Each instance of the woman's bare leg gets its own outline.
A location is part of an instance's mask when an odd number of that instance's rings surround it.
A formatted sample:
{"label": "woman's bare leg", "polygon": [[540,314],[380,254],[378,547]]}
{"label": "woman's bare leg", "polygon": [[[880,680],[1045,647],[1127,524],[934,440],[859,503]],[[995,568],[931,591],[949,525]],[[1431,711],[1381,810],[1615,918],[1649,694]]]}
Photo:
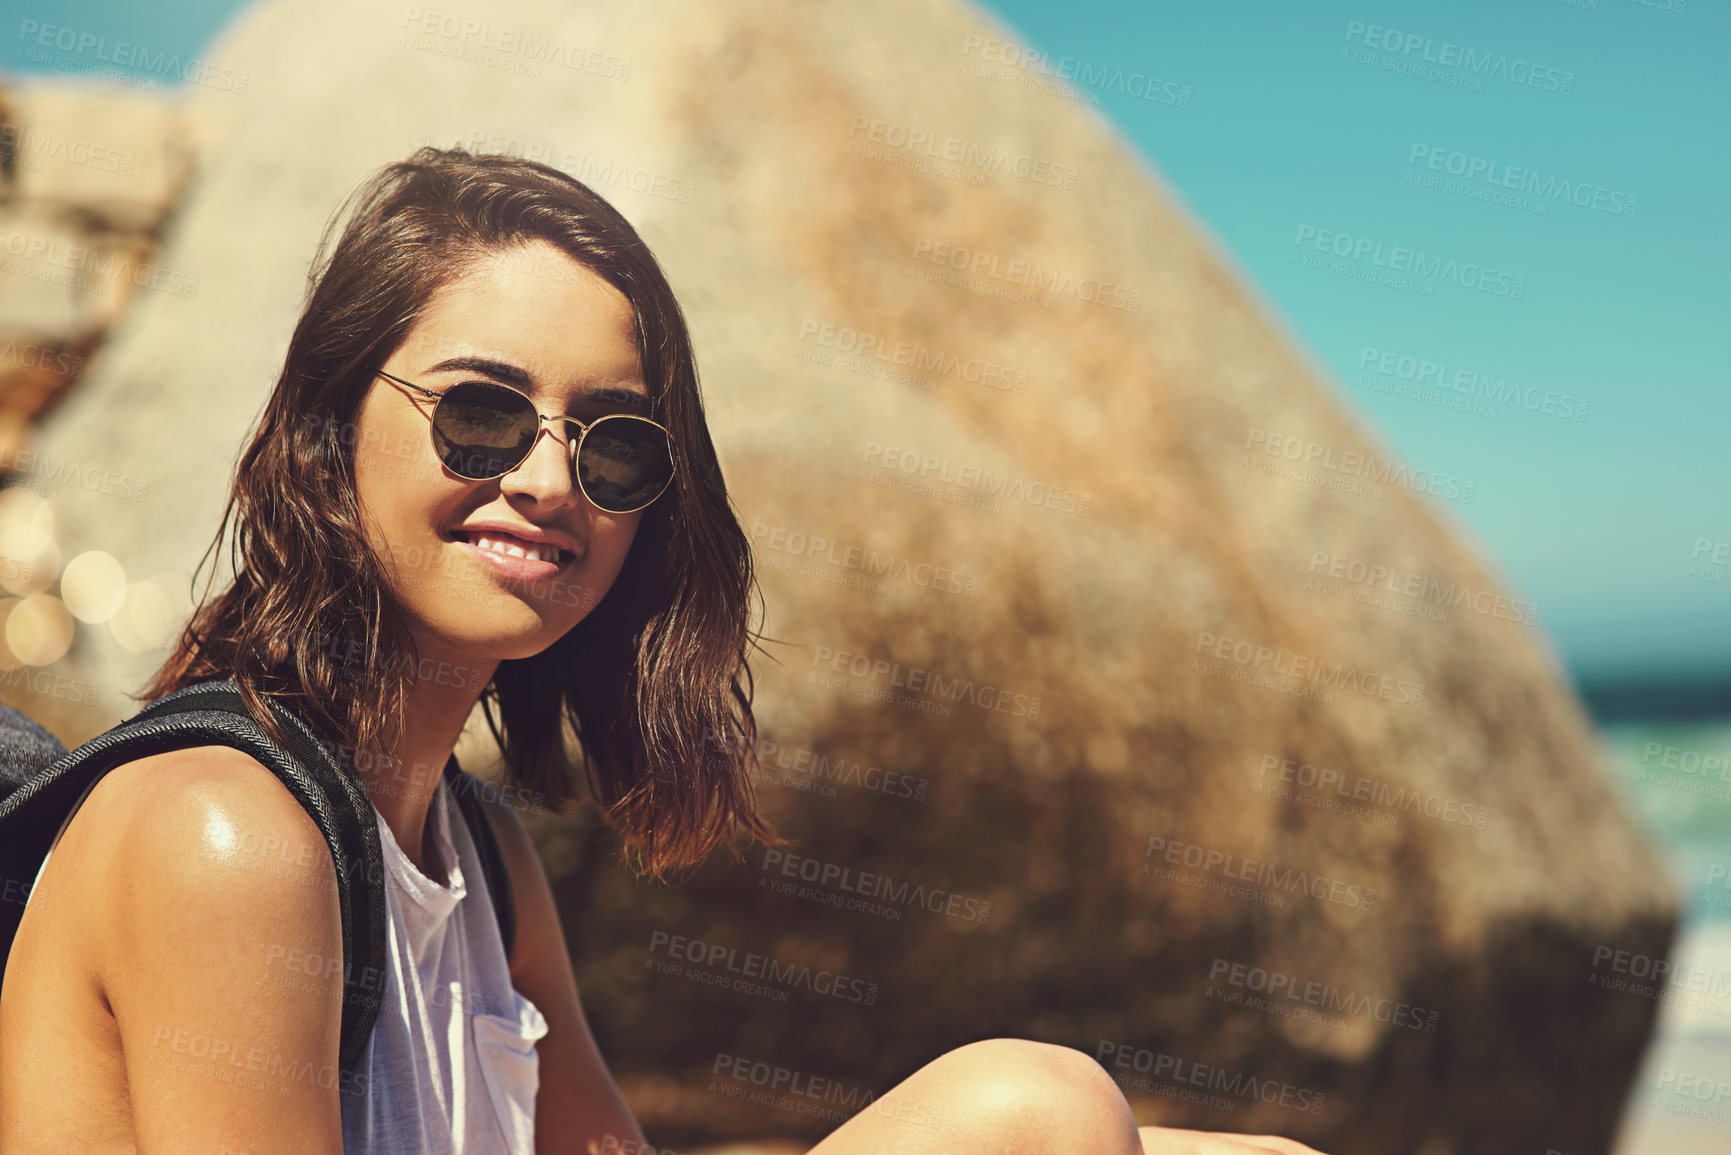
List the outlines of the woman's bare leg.
{"label": "woman's bare leg", "polygon": [[1274,1136],[1206,1132],[1148,1126],[1139,1129],[1144,1155],[1262,1155],[1269,1152],[1275,1155],[1322,1155],[1311,1148],[1296,1141]]}
{"label": "woman's bare leg", "polygon": [[1138,1126],[1121,1089],[1095,1060],[1075,1048],[1002,1037],[957,1048],[928,1063],[826,1137],[808,1155],[1190,1155],[1321,1155],[1302,1143],[1274,1136],[1240,1135]]}
{"label": "woman's bare leg", "polygon": [[1005,1037],[957,1047],[928,1063],[825,1138],[808,1155],[1089,1155],[1143,1155],[1144,1148],[1134,1117],[1119,1087],[1096,1061],[1078,1049]]}

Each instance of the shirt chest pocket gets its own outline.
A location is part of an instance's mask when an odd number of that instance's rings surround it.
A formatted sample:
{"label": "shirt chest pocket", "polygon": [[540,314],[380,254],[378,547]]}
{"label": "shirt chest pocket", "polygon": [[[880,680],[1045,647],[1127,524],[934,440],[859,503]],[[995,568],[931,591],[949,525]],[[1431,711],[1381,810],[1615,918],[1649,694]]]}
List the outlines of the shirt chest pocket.
{"label": "shirt chest pocket", "polygon": [[482,1077],[510,1155],[533,1155],[535,1101],[539,1083],[537,1041],[548,1032],[548,1024],[531,1001],[512,991],[514,1003],[509,1014],[476,1014],[471,1018]]}

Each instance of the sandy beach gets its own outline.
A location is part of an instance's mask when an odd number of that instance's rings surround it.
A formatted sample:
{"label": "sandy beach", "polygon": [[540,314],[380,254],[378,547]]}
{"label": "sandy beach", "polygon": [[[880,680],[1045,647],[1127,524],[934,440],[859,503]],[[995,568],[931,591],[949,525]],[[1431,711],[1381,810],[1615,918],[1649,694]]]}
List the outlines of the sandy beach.
{"label": "sandy beach", "polygon": [[[1702,994],[1667,1003],[1661,1012],[1658,1032],[1631,1095],[1616,1155],[1720,1155],[1731,1147],[1731,999]],[[1687,994],[1690,976],[1705,976],[1705,988],[1722,990],[1731,983],[1731,922],[1699,922],[1684,930],[1675,959],[1678,995]]]}

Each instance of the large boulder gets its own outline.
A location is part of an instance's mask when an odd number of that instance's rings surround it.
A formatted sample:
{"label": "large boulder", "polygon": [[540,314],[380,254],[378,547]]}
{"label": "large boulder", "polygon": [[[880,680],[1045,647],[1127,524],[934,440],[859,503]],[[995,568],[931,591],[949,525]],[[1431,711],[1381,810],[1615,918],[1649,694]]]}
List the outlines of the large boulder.
{"label": "large boulder", "polygon": [[[591,1021],[633,1105],[664,1143],[770,1135],[810,1138],[947,1047],[997,1034],[1080,1046],[1117,1075],[1144,1121],[1293,1134],[1335,1153],[1606,1151],[1652,1021],[1654,1002],[1604,985],[1620,959],[1662,957],[1677,915],[1665,874],[1613,794],[1582,712],[1528,611],[1424,491],[1464,500],[1466,482],[1407,471],[1351,414],[1159,179],[1074,95],[1006,62],[1005,32],[962,4],[904,0],[841,9],[784,2],[495,3],[475,22],[374,0],[281,0],[246,11],[211,54],[247,87],[202,87],[189,100],[212,139],[160,261],[199,280],[197,296],[146,291],[36,442],[44,453],[149,479],[145,503],[72,488],[52,498],[61,553],[107,549],[133,574],[190,575],[214,529],[238,446],[275,378],[320,227],[355,181],[424,141],[533,155],[587,180],[631,216],[664,263],[694,327],[715,440],[758,554],[774,662],[758,660],[763,801],[794,846],[717,858],[677,887],[643,884],[616,866],[607,833],[584,815],[539,822]],[[139,654],[83,626],[71,656],[115,718],[161,651]]]}

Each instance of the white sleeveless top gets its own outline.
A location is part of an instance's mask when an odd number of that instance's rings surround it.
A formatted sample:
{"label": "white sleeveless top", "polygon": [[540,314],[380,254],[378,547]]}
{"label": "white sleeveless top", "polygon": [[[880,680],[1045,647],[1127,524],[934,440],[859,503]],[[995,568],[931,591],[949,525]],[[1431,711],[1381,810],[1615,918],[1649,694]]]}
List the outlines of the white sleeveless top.
{"label": "white sleeveless top", "polygon": [[[444,866],[449,885],[433,883],[410,862],[375,806],[386,872],[387,935],[383,1002],[356,1074],[365,1076],[365,1093],[340,1093],[344,1155],[534,1155],[534,1104],[539,1084],[536,1043],[549,1029],[539,1010],[511,986],[505,952],[474,844],[442,778],[431,804],[435,836],[432,849]],[[93,781],[63,823],[54,845],[93,786]]]}
{"label": "white sleeveless top", "polygon": [[537,1007],[514,990],[490,898],[472,839],[443,779],[432,800],[433,851],[444,865],[449,886],[437,885],[410,862],[375,808],[387,874],[387,963],[382,1006],[356,1074],[365,1074],[365,1094],[342,1093],[344,1155],[532,1155],[535,1100],[539,1082],[536,1043],[549,1029]]}

